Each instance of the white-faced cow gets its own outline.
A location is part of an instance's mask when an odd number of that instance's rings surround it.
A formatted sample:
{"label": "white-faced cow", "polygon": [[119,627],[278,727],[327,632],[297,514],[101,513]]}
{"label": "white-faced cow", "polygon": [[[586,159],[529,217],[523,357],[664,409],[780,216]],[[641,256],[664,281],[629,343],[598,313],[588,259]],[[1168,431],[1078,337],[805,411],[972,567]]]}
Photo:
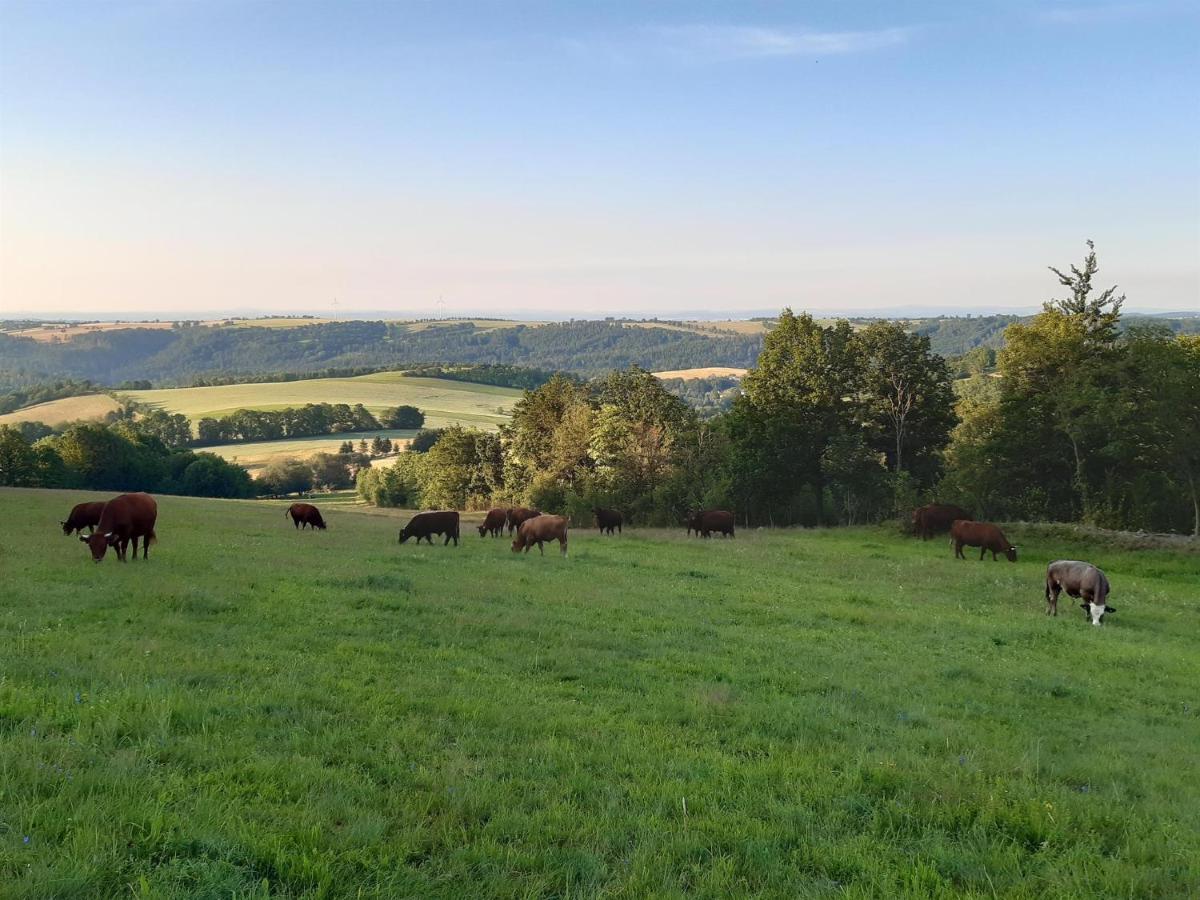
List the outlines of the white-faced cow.
{"label": "white-faced cow", "polygon": [[1057,615],[1057,603],[1060,592],[1065,590],[1071,597],[1082,600],[1080,605],[1085,614],[1085,620],[1090,621],[1093,626],[1101,626],[1106,614],[1115,612],[1115,608],[1107,603],[1110,587],[1105,573],[1094,565],[1076,560],[1056,560],[1047,566],[1045,595],[1047,603],[1047,615]]}

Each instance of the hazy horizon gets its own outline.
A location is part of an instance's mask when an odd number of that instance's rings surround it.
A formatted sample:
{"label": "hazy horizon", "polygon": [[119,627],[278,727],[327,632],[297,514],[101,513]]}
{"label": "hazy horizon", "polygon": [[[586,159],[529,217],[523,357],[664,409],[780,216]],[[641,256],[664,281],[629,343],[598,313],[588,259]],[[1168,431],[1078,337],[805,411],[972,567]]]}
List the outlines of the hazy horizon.
{"label": "hazy horizon", "polygon": [[1131,311],[1195,311],[1200,295],[1200,115],[1200,36],[1200,6],[1184,0],[1130,2],[814,3],[795,10],[772,3],[605,4],[487,3],[27,2],[0,1],[0,317],[201,318],[272,313],[339,317],[732,318],[773,314],[785,306],[830,316],[1033,311],[1061,291],[1047,267],[1078,263],[1092,238],[1100,255],[1100,285],[1119,284]]}

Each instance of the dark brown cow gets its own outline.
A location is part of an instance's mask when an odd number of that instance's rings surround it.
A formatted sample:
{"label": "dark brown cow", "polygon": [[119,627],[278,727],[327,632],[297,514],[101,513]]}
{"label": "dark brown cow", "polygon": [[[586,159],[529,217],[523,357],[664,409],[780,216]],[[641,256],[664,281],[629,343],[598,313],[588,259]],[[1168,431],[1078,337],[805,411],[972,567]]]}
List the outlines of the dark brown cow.
{"label": "dark brown cow", "polygon": [[598,508],[593,508],[596,523],[600,533],[604,533],[613,534],[614,528],[618,534],[622,533],[623,516],[619,511],[610,509]]}
{"label": "dark brown cow", "polygon": [[961,549],[965,546],[981,547],[980,560],[984,558],[985,553],[990,551],[995,562],[997,553],[1003,553],[1010,562],[1017,562],[1016,547],[1009,543],[999,528],[993,524],[962,520],[955,520],[951,526],[951,542],[955,550],[955,557],[966,559]]}
{"label": "dark brown cow", "polygon": [[285,510],[285,516],[291,516],[295,528],[302,529],[310,526],[314,529],[326,530],[327,526],[319,510],[316,506],[306,503],[294,503]]}
{"label": "dark brown cow", "polygon": [[115,546],[119,561],[126,562],[128,544],[133,541],[133,560],[137,558],[138,538],[143,540],[143,559],[148,558],[148,545],[156,540],[155,527],[157,515],[157,503],[150,495],[143,493],[121,494],[105,503],[95,532],[89,536],[80,535],[80,541],[88,544],[93,560],[98,563],[103,559],[109,546]]}
{"label": "dark brown cow", "polygon": [[543,542],[557,540],[560,544],[560,552],[563,557],[568,556],[568,520],[562,516],[539,515],[525,520],[518,529],[512,547],[513,552],[520,552],[523,548],[527,554],[532,545],[537,544],[539,551],[544,556]]}
{"label": "dark brown cow", "polygon": [[912,524],[914,532],[924,540],[928,540],[933,534],[947,532],[955,520],[973,520],[972,513],[958,506],[941,504],[928,504],[914,510],[912,514]]}
{"label": "dark brown cow", "polygon": [[458,546],[460,534],[460,519],[458,511],[430,511],[416,514],[399,533],[399,543],[404,544],[410,537],[415,537],[418,545],[423,538],[432,546],[432,534],[445,535],[444,546],[449,544],[451,540]]}
{"label": "dark brown cow", "polygon": [[1103,571],[1089,563],[1073,560],[1057,560],[1047,565],[1046,586],[1047,615],[1057,615],[1057,603],[1060,592],[1064,590],[1072,597],[1081,600],[1080,606],[1084,610],[1085,618],[1095,626],[1101,626],[1105,615],[1117,610],[1106,602],[1110,592],[1109,582]]}
{"label": "dark brown cow", "polygon": [[64,535],[81,532],[84,527],[89,528],[89,534],[93,533],[100,520],[101,513],[105,505],[104,501],[80,503],[74,506],[66,521],[60,522]]}
{"label": "dark brown cow", "polygon": [[507,510],[502,508],[495,508],[488,511],[484,521],[478,528],[479,535],[482,537],[489,533],[494,537],[498,537],[503,533],[507,520]]}
{"label": "dark brown cow", "polygon": [[540,510],[521,507],[507,509],[507,519],[508,531],[510,535],[519,528],[521,524],[529,519],[542,515]]}
{"label": "dark brown cow", "polygon": [[709,537],[712,532],[720,531],[723,536],[733,537],[735,534],[734,517],[732,513],[724,510],[704,510],[692,514],[687,521],[689,536],[694,530],[698,536]]}

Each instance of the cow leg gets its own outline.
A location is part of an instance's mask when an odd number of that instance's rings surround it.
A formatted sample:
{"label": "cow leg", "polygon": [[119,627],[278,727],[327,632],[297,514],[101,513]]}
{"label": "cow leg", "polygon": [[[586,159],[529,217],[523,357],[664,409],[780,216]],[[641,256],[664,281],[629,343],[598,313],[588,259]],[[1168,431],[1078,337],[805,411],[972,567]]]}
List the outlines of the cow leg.
{"label": "cow leg", "polygon": [[544,556],[544,541],[540,540],[537,543],[539,550],[539,554]]}
{"label": "cow leg", "polygon": [[1050,579],[1047,579],[1045,594],[1047,603],[1046,615],[1050,615],[1057,616],[1057,603],[1061,587]]}
{"label": "cow leg", "polygon": [[955,559],[966,559],[962,551],[963,546],[961,542],[954,542],[955,554]]}
{"label": "cow leg", "polygon": [[981,547],[980,558],[979,556],[980,561],[983,561],[986,553],[987,552],[987,548],[985,547]]}
{"label": "cow leg", "polygon": [[560,538],[560,546],[561,556],[565,558],[568,554],[568,548],[567,539],[564,535],[564,537]]}
{"label": "cow leg", "polygon": [[131,541],[132,545],[132,560],[136,561],[138,553],[138,537],[134,536]]}

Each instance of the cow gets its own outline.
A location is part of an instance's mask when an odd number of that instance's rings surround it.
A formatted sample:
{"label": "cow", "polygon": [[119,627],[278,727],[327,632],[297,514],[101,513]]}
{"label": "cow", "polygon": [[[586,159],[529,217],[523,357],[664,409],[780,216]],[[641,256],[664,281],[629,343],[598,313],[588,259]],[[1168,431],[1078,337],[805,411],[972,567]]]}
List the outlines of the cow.
{"label": "cow", "polygon": [[133,560],[137,558],[138,538],[143,540],[143,559],[148,559],[148,545],[156,540],[155,527],[157,515],[157,503],[150,495],[143,493],[130,493],[117,496],[104,504],[95,532],[88,536],[79,535],[79,540],[89,546],[94,562],[102,562],[109,546],[115,546],[119,560],[123,562],[127,560],[127,547],[132,540],[133,547]]}
{"label": "cow", "polygon": [[445,535],[443,546],[448,545],[452,538],[456,547],[459,543],[460,529],[459,513],[455,511],[430,511],[416,514],[399,533],[399,543],[404,544],[410,537],[415,537],[418,545],[423,538],[432,546],[432,534]]}
{"label": "cow", "polygon": [[694,530],[698,536],[709,537],[712,532],[719,531],[724,536],[732,537],[735,535],[734,518],[733,513],[723,510],[706,510],[696,512],[687,518],[688,536]]}
{"label": "cow", "polygon": [[315,530],[325,530],[327,526],[319,510],[316,506],[306,503],[294,503],[285,510],[285,517],[291,516],[295,528],[302,529],[310,526]]}
{"label": "cow", "polygon": [[543,542],[557,540],[560,544],[560,552],[563,557],[568,556],[568,520],[564,516],[540,515],[528,519],[521,524],[512,545],[513,552],[517,553],[523,549],[527,554],[532,545],[537,544],[539,551],[544,556]]}
{"label": "cow", "polygon": [[1017,548],[1009,543],[999,528],[992,524],[959,519],[953,522],[950,529],[951,543],[955,550],[955,557],[965,559],[962,549],[964,546],[981,547],[980,560],[983,560],[985,553],[990,551],[995,562],[997,553],[1003,553],[1010,562],[1017,562]]}
{"label": "cow", "polygon": [[88,528],[90,534],[94,533],[95,529],[99,522],[102,511],[105,505],[104,501],[80,503],[74,506],[66,521],[60,522],[64,535],[70,535],[74,533],[80,533],[84,527]]}
{"label": "cow", "polygon": [[928,540],[933,534],[948,531],[954,520],[973,520],[973,514],[959,506],[942,504],[929,504],[913,510],[911,519],[914,533],[920,536],[922,540]]}
{"label": "cow", "polygon": [[529,519],[542,515],[540,510],[521,507],[507,509],[507,522],[509,535],[513,534],[515,530],[518,530],[521,524]]}
{"label": "cow", "polygon": [[489,533],[494,537],[499,537],[502,533],[505,527],[507,520],[507,510],[502,508],[494,508],[487,512],[484,522],[478,526],[479,535],[482,537]]}
{"label": "cow", "polygon": [[617,534],[622,533],[623,516],[620,511],[595,507],[593,510],[597,526],[601,534],[605,533],[612,534],[615,527]]}
{"label": "cow", "polygon": [[1086,621],[1090,621],[1093,626],[1101,627],[1105,614],[1116,612],[1116,608],[1107,603],[1110,587],[1107,577],[1103,571],[1089,563],[1073,560],[1056,560],[1047,566],[1045,594],[1047,605],[1046,614],[1057,616],[1057,603],[1060,592],[1064,590],[1072,597],[1081,600],[1080,606],[1084,612]]}

